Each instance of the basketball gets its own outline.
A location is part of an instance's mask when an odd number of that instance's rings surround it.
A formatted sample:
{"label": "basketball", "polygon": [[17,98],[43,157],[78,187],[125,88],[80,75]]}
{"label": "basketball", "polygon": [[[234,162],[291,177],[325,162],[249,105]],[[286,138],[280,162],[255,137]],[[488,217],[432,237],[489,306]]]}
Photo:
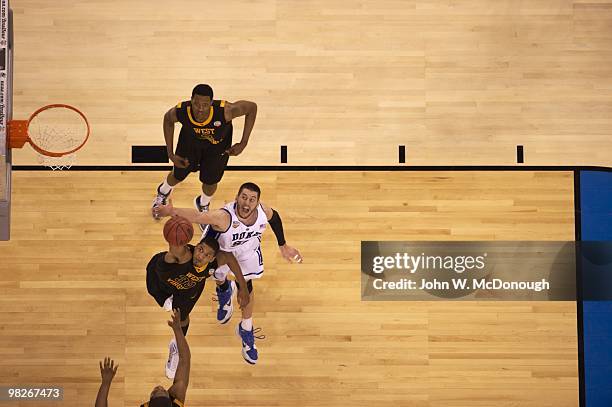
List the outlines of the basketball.
{"label": "basketball", "polygon": [[180,216],[173,216],[165,223],[163,232],[165,240],[172,246],[182,246],[190,242],[194,234],[194,230],[191,222]]}

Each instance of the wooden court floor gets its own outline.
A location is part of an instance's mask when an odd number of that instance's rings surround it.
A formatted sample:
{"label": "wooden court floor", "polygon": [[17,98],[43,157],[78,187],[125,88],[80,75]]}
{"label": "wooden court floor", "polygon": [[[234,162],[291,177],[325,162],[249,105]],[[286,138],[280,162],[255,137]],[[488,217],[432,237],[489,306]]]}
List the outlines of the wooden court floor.
{"label": "wooden court floor", "polygon": [[[360,301],[360,240],[574,240],[573,183],[572,172],[230,172],[220,185],[213,207],[232,199],[239,184],[248,180],[261,184],[263,200],[282,214],[289,243],[302,250],[305,260],[302,265],[285,264],[277,253],[273,234],[266,232],[263,245],[266,273],[256,284],[255,326],[260,326],[268,337],[259,343],[261,362],[255,367],[242,362],[239,340],[233,334],[236,319],[226,326],[217,326],[209,285],[193,312],[188,338],[192,351],[192,371],[186,406],[412,406],[427,407],[504,406],[573,407],[578,405],[576,306],[574,302],[368,302]],[[75,172],[63,173],[15,171],[11,242],[0,242],[0,353],[0,384],[56,384],[65,387],[64,407],[93,405],[99,382],[98,361],[108,354],[121,365],[110,392],[110,407],[140,405],[156,384],[170,385],[163,371],[171,331],[165,324],[167,316],[146,293],[143,268],[152,255],[165,249],[161,225],[150,218],[148,209],[163,172]],[[196,177],[191,177],[174,192],[175,205],[189,206],[198,188]]]}

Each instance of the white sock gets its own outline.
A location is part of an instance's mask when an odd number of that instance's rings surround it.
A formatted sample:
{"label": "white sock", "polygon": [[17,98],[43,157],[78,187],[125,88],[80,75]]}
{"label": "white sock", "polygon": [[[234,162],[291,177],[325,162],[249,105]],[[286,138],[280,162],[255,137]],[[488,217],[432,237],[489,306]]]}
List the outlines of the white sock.
{"label": "white sock", "polygon": [[252,318],[247,318],[249,319],[242,319],[241,324],[242,329],[243,329],[247,331],[251,331],[253,327],[253,323]]}
{"label": "white sock", "polygon": [[159,188],[159,192],[164,193],[162,194],[167,195],[171,193],[173,189],[173,187],[168,184],[166,179],[164,181],[160,187]]}
{"label": "white sock", "polygon": [[200,206],[204,207],[205,206],[209,204],[212,198],[212,196],[208,196],[203,193],[202,193],[200,197]]}
{"label": "white sock", "polygon": [[172,311],[172,307],[173,295],[172,295],[166,299],[163,306],[163,309],[167,311]]}

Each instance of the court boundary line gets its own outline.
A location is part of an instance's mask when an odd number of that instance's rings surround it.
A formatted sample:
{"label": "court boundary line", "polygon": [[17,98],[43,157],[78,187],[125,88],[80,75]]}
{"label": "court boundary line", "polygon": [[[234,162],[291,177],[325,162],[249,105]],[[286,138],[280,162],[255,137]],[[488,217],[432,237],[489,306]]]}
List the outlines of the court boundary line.
{"label": "court boundary line", "polygon": [[581,242],[582,238],[581,227],[581,193],[580,170],[575,170],[573,174],[574,193],[575,241],[576,297],[577,320],[578,362],[579,396],[579,407],[586,407],[586,391],[584,353],[584,330],[582,280]]}
{"label": "court boundary line", "polygon": [[[597,171],[612,172],[612,167],[598,166],[524,166],[511,165],[503,166],[499,165],[455,166],[450,165],[440,166],[384,166],[380,165],[368,166],[344,165],[248,165],[241,166],[227,166],[226,171],[566,171],[570,172],[583,171]],[[159,166],[145,165],[76,165],[65,171],[168,171],[173,168],[169,165]],[[51,171],[51,169],[40,165],[12,165],[12,171]]]}

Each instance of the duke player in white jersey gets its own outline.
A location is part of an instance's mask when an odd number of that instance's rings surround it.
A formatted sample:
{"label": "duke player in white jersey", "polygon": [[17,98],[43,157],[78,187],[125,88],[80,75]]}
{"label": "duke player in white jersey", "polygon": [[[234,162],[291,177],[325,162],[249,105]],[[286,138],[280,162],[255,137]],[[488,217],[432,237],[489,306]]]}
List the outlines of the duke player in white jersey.
{"label": "duke player in white jersey", "polygon": [[[287,261],[301,263],[303,259],[299,251],[287,244],[285,240],[282,222],[278,213],[273,209],[260,202],[261,189],[255,184],[250,182],[242,185],[239,190],[235,201],[220,209],[207,212],[200,212],[194,209],[180,208],[174,208],[171,204],[158,206],[153,208],[153,215],[159,217],[179,215],[194,223],[210,225],[208,234],[212,234],[217,238],[222,251],[232,253],[238,262],[245,280],[250,297],[248,305],[242,309],[242,320],[237,327],[237,334],[242,338],[242,355],[246,362],[254,365],[258,360],[258,353],[255,343],[255,338],[252,317],[254,303],[253,286],[253,280],[262,277],[264,270],[263,260],[260,244],[262,234],[269,223],[276,237],[281,254]],[[220,286],[227,286],[226,290],[217,289],[219,301],[219,309],[217,313],[218,322],[224,323],[228,322],[233,311],[232,296],[234,288],[233,283]],[[242,291],[245,287],[237,287]]]}

